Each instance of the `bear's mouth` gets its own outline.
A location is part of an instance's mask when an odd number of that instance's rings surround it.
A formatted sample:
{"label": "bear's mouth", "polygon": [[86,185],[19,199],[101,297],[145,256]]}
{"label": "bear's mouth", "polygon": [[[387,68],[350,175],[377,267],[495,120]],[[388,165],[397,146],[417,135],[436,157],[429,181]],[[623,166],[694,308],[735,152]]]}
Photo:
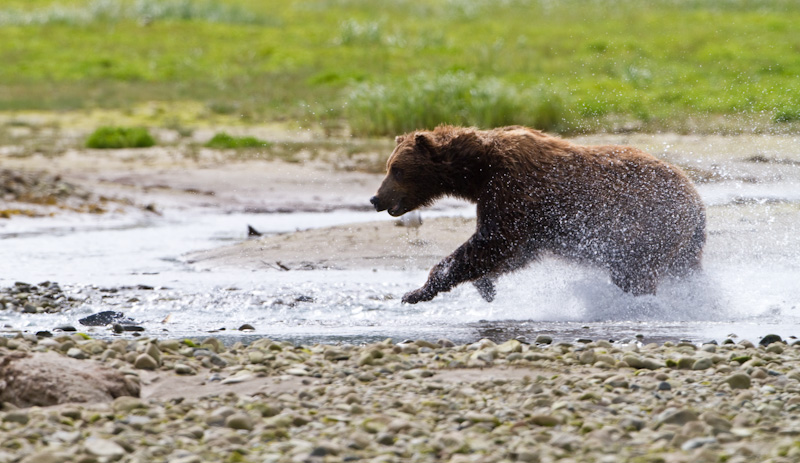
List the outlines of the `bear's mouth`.
{"label": "bear's mouth", "polygon": [[399,201],[397,204],[392,207],[388,209],[388,213],[392,216],[395,217],[399,216],[403,214],[407,211],[402,208],[402,205]]}

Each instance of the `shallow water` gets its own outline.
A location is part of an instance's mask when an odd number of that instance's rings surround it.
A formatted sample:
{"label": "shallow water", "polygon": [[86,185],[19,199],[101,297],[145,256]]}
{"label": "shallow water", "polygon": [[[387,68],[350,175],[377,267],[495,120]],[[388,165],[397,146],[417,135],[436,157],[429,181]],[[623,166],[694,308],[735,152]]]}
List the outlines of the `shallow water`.
{"label": "shallow water", "polygon": [[[720,180],[697,185],[708,208],[708,241],[704,258],[704,274],[685,281],[665,281],[656,295],[636,298],[622,293],[602,271],[548,258],[499,281],[497,299],[491,305],[482,301],[468,284],[427,303],[410,306],[400,304],[401,294],[424,283],[427,271],[347,271],[327,270],[282,272],[246,271],[198,271],[179,259],[187,252],[230,244],[245,239],[248,224],[267,234],[355,222],[391,219],[384,214],[340,210],[326,213],[246,214],[204,210],[165,211],[164,215],[76,216],[48,219],[16,219],[4,222],[0,231],[0,287],[17,282],[57,281],[83,303],[63,313],[30,315],[0,311],[0,320],[7,332],[49,330],[68,323],[97,336],[112,335],[108,329],[79,327],[77,319],[102,310],[118,310],[141,323],[149,336],[203,336],[210,332],[230,340],[264,336],[301,342],[359,342],[388,338],[448,338],[459,343],[487,337],[499,340],[520,336],[531,340],[543,332],[559,340],[573,341],[577,338],[631,340],[642,334],[644,342],[685,339],[695,341],[722,340],[732,334],[755,341],[765,334],[800,335],[800,163],[782,161],[778,163],[751,162],[738,158],[708,160],[699,156],[697,165],[723,173]],[[427,215],[472,215],[472,208],[423,213]],[[255,326],[255,332],[236,331],[244,322]],[[799,156],[789,146],[778,157]],[[141,284],[155,289],[138,289]]]}

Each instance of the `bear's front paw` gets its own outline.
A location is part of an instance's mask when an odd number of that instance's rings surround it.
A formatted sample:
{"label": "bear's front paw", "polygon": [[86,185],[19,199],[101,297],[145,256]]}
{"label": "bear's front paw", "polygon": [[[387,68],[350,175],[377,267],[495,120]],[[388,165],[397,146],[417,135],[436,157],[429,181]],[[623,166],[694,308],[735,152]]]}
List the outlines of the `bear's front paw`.
{"label": "bear's front paw", "polygon": [[428,301],[435,297],[436,293],[428,290],[424,287],[407,293],[403,296],[402,301],[404,303],[411,304],[415,304],[419,302]]}

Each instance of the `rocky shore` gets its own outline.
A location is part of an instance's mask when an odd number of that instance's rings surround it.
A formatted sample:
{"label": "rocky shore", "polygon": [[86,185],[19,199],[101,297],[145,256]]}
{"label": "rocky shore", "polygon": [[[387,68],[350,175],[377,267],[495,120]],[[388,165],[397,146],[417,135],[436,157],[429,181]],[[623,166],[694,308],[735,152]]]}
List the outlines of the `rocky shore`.
{"label": "rocky shore", "polygon": [[[0,416],[0,462],[347,462],[507,462],[792,462],[800,460],[800,361],[800,347],[768,337],[757,346],[747,341],[699,345],[689,343],[623,344],[587,340],[554,344],[544,335],[529,345],[513,339],[498,345],[488,340],[457,346],[446,340],[393,342],[389,340],[369,345],[299,345],[262,339],[247,345],[225,346],[217,340],[93,339],[78,333],[54,338],[27,336],[0,339],[0,397],[5,401]],[[104,382],[116,384],[109,400],[94,399],[82,404],[54,395],[38,406],[16,402],[23,395],[7,393],[28,374],[36,374],[36,360],[52,356],[94,369]],[[14,363],[27,361],[23,373]]]}

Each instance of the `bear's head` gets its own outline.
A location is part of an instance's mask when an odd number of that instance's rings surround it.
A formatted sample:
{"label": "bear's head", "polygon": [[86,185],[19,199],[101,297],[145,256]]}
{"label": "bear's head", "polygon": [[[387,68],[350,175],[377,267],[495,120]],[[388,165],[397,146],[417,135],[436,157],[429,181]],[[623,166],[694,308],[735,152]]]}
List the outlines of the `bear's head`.
{"label": "bear's head", "polygon": [[420,207],[428,205],[446,193],[442,178],[441,163],[438,144],[429,132],[418,132],[395,138],[397,145],[387,161],[387,175],[379,188],[377,194],[369,200],[375,207],[378,212],[385,210],[391,215],[396,217]]}

